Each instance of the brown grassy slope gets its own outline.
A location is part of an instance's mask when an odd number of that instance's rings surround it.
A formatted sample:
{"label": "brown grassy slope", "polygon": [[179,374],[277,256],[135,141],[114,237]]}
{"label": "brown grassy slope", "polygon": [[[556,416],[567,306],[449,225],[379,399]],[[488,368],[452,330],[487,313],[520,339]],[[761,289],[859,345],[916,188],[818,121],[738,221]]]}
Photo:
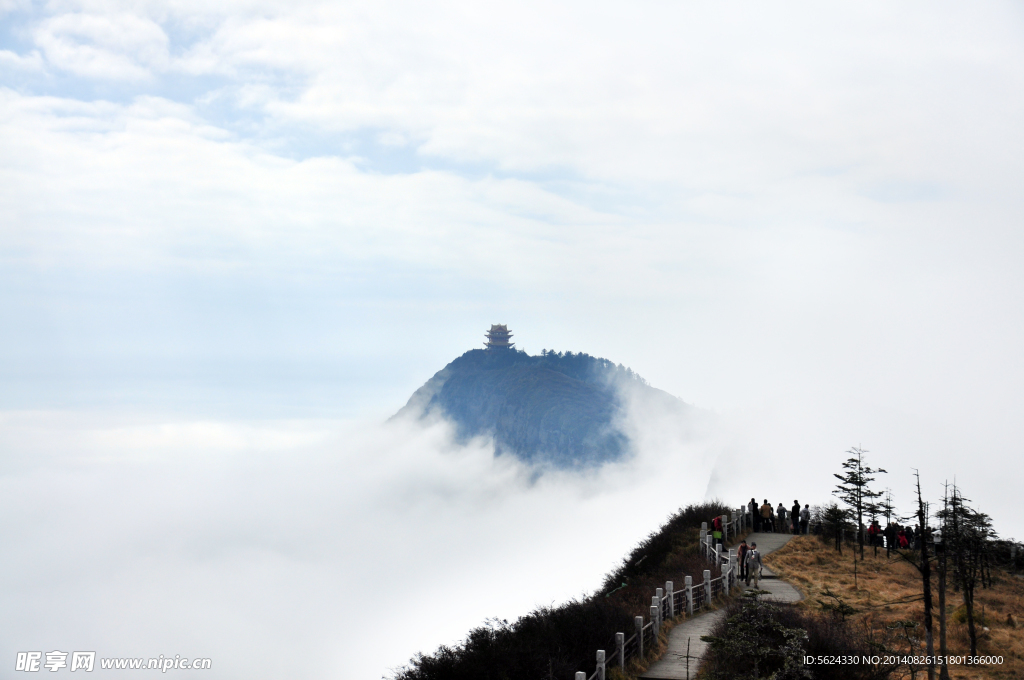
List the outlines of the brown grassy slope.
{"label": "brown grassy slope", "polygon": [[[899,620],[913,619],[922,623],[920,630],[923,639],[923,605],[921,601],[899,604],[894,602],[920,596],[922,589],[920,573],[914,567],[896,555],[886,558],[884,549],[880,549],[876,558],[871,548],[865,548],[865,561],[857,561],[857,583],[855,588],[853,546],[845,546],[842,555],[813,536],[800,536],[765,558],[765,562],[781,576],[800,588],[807,596],[799,606],[821,610],[818,599],[829,600],[822,594],[827,586],[858,611],[851,618],[856,626],[866,626],[879,640],[884,637],[887,625]],[[994,587],[976,590],[976,616],[985,615],[985,624],[991,630],[979,634],[979,655],[1002,655],[1004,664],[989,667],[949,666],[951,677],[958,679],[991,679],[1024,678],[1024,628],[1017,622],[1024,622],[1024,580],[1010,574],[993,570]],[[948,642],[947,653],[963,655],[970,651],[966,624],[954,621],[962,618],[962,598],[947,581]],[[932,581],[934,612],[935,654],[939,653],[937,577],[933,568]]]}

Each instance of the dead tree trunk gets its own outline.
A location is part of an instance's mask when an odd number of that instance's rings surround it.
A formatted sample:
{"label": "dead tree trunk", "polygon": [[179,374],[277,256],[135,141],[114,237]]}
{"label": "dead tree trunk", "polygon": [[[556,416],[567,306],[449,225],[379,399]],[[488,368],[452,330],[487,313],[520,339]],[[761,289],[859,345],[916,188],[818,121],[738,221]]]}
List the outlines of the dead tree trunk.
{"label": "dead tree trunk", "polygon": [[928,661],[928,674],[929,680],[935,680],[935,669],[933,627],[933,608],[931,586],[930,560],[927,546],[928,542],[927,515],[921,492],[919,474],[915,472],[917,476],[918,518],[921,535],[920,546],[920,565],[919,569],[922,576],[925,616],[926,646]]}

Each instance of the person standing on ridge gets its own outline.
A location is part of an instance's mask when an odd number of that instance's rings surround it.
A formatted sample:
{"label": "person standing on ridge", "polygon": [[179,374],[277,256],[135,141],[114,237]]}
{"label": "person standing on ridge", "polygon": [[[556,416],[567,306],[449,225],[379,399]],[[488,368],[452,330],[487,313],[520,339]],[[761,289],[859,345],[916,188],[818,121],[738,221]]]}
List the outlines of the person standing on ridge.
{"label": "person standing on ridge", "polygon": [[799,502],[800,501],[794,500],[794,504],[791,509],[791,514],[790,516],[792,524],[793,534],[797,535],[801,533],[800,528],[801,510]]}
{"label": "person standing on ridge", "polygon": [[782,502],[780,502],[776,511],[778,519],[778,531],[781,533],[788,533],[787,511]]}
{"label": "person standing on ridge", "polygon": [[770,531],[772,510],[772,507],[765,498],[763,505],[760,507],[761,527],[761,531],[767,532]]}
{"label": "person standing on ridge", "polygon": [[803,509],[800,512],[800,529],[803,534],[808,534],[809,532],[810,515],[809,504],[805,504]]}
{"label": "person standing on ridge", "polygon": [[748,505],[750,517],[749,526],[752,531],[758,531],[760,527],[758,507],[754,498],[752,497]]}

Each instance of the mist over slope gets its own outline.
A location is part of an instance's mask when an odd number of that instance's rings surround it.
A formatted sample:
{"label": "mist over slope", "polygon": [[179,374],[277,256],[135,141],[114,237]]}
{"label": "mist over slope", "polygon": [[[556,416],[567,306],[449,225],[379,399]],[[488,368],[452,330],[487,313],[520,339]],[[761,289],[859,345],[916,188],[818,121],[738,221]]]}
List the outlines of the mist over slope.
{"label": "mist over slope", "polygon": [[525,461],[549,463],[561,467],[596,464],[621,458],[631,452],[631,438],[624,428],[624,394],[639,392],[661,403],[682,417],[688,408],[681,400],[650,386],[639,376],[621,365],[583,353],[545,351],[535,356],[513,349],[488,350],[476,349],[467,352],[450,363],[419,388],[395,417],[423,418],[437,413],[454,422],[457,438],[463,442],[477,436],[491,436],[497,453],[510,453]]}

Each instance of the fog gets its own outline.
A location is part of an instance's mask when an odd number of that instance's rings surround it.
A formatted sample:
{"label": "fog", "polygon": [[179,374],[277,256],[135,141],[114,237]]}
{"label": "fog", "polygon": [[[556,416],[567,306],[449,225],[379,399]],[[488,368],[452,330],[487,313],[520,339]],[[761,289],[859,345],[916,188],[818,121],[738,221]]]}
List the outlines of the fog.
{"label": "fog", "polygon": [[0,444],[8,452],[0,494],[4,523],[0,537],[7,555],[0,573],[2,658],[27,650],[97,651],[99,657],[211,657],[215,678],[379,678],[420,652],[455,642],[491,616],[512,620],[534,608],[593,592],[627,552],[679,506],[703,499],[714,454],[711,418],[701,413],[650,427],[667,414],[651,413],[649,405],[629,422],[638,445],[631,459],[597,469],[570,471],[528,469],[509,456],[495,457],[488,439],[456,447],[447,422],[264,421],[260,422],[170,421],[99,413],[5,412]]}
{"label": "fog", "polygon": [[[954,477],[1004,536],[1020,536],[1021,443],[1024,439],[1024,230],[1024,14],[1019,3],[885,2],[698,5],[682,3],[432,3],[241,0],[224,4],[183,0],[0,0],[0,534],[4,544],[0,664],[14,649],[95,649],[101,655],[209,655],[224,677],[374,677],[494,616],[508,617],[591,590],[624,553],[678,506],[706,498],[826,501],[846,450],[861,444],[907,514],[915,467],[931,499]],[[620,363],[696,408],[696,422],[679,423],[634,402],[624,425],[638,445],[635,460],[589,472],[528,471],[492,454],[486,440],[455,448],[444,423],[381,425],[433,373],[482,340],[491,323],[508,323],[520,349],[584,352]]]}

